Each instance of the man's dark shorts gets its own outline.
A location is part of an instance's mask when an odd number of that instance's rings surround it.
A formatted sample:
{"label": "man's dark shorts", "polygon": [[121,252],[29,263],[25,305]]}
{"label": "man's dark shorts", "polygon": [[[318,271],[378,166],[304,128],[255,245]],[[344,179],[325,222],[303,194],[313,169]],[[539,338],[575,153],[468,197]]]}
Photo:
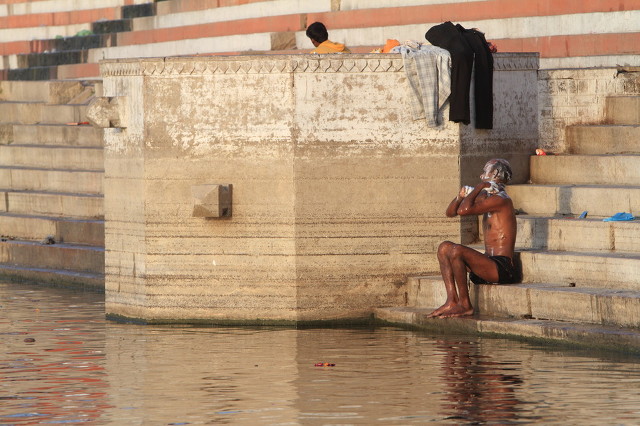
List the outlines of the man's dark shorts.
{"label": "man's dark shorts", "polygon": [[[498,280],[498,284],[512,284],[518,282],[520,279],[519,274],[511,258],[504,256],[489,256],[489,258],[495,262],[497,267],[499,279]],[[475,284],[492,284],[471,272],[469,275],[470,280]]]}

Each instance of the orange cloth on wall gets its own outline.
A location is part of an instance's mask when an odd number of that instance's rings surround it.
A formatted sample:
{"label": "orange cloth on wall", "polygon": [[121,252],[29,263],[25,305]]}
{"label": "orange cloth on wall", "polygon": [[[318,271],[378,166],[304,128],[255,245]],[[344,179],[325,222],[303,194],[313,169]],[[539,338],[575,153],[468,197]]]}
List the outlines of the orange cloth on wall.
{"label": "orange cloth on wall", "polygon": [[382,48],[381,53],[386,53],[390,52],[392,48],[400,45],[399,41],[394,39],[387,39],[385,46]]}

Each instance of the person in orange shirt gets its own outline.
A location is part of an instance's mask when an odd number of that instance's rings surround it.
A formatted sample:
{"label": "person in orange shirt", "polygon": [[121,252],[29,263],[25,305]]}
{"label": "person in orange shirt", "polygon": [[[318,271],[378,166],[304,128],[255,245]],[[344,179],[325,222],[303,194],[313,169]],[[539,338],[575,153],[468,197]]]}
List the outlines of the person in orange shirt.
{"label": "person in orange shirt", "polygon": [[331,42],[333,41],[328,40],[328,33],[325,25],[320,22],[313,22],[306,30],[306,34],[316,48],[309,53],[325,54],[328,53],[350,53],[350,51],[344,44]]}

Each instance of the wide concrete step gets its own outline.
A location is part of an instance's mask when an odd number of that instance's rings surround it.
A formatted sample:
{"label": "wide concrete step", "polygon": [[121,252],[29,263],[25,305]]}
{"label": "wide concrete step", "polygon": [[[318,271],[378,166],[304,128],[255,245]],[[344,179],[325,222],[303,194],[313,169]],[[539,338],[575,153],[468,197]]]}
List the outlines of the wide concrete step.
{"label": "wide concrete step", "polygon": [[61,124],[85,122],[87,105],[50,105],[39,102],[14,102],[0,102],[0,120],[4,123],[10,123],[31,124],[42,123]]}
{"label": "wide concrete step", "polygon": [[104,248],[95,246],[75,245],[63,243],[57,244],[44,244],[37,242],[18,240],[0,240],[0,264],[11,265],[21,267],[57,269],[98,274],[104,274]]}
{"label": "wide concrete step", "polygon": [[545,249],[556,251],[606,252],[615,251],[621,253],[637,253],[640,246],[640,221],[616,222],[605,222],[600,219],[556,217],[546,217],[519,215],[517,219],[517,233],[516,248],[521,249]]}
{"label": "wide concrete step", "polygon": [[104,247],[104,221],[100,220],[95,220],[60,218],[43,216],[36,216],[20,214],[0,213],[0,237],[7,239],[27,240],[36,241],[43,241],[50,236],[58,243],[83,244]]}
{"label": "wide concrete step", "polygon": [[38,102],[52,104],[66,104],[82,92],[88,83],[74,80],[67,80],[65,81],[0,81],[0,101]]}
{"label": "wide concrete step", "polygon": [[520,210],[523,214],[540,216],[579,215],[584,211],[588,211],[589,216],[603,218],[611,216],[619,212],[627,212],[640,216],[640,186],[606,185],[545,185],[523,184],[507,186],[507,191],[513,201],[515,208]]}
{"label": "wide concrete step", "polygon": [[568,184],[591,185],[597,184],[614,185],[640,185],[640,155],[632,154],[620,155],[560,155],[532,156],[530,160],[530,168],[531,182],[535,184]]}
{"label": "wide concrete step", "polygon": [[73,271],[59,269],[26,267],[4,264],[0,264],[0,278],[22,281],[30,281],[38,283],[45,283],[49,285],[55,285],[69,287],[76,287],[93,291],[104,292],[105,284],[104,274]]}
{"label": "wide concrete step", "polygon": [[606,99],[605,104],[606,118],[608,123],[613,124],[640,125],[640,96],[611,96]]}
{"label": "wide concrete step", "polygon": [[571,154],[609,154],[632,153],[640,153],[640,125],[577,125],[566,127],[566,140]]}
{"label": "wide concrete step", "polygon": [[103,149],[99,147],[65,146],[55,146],[21,145],[12,144],[10,145],[0,145],[0,166],[24,167],[54,169],[81,170],[88,170],[101,171],[104,167]]}
{"label": "wide concrete step", "polygon": [[63,124],[6,124],[0,126],[0,144],[43,145],[77,146],[92,147],[104,147],[102,129],[94,128],[89,125],[78,125],[78,126]]}
{"label": "wide concrete step", "polygon": [[101,194],[103,189],[103,171],[63,170],[56,170],[0,166],[0,181],[7,190],[24,191],[74,192],[88,194]]}
{"label": "wide concrete step", "polygon": [[374,309],[374,318],[382,323],[421,329],[428,332],[452,334],[472,334],[494,336],[498,335],[507,337],[524,338],[547,343],[552,340],[557,343],[583,347],[591,349],[598,348],[626,353],[640,353],[640,333],[637,328],[601,325],[534,319],[510,318],[498,318],[479,315],[461,318],[431,319],[425,316],[433,309],[408,306],[403,307],[383,307]]}
{"label": "wide concrete step", "polygon": [[[487,317],[502,318],[506,317],[529,318],[580,323],[610,325],[625,327],[640,327],[640,291],[596,288],[581,288],[549,283],[527,283],[510,285],[470,284],[470,296],[476,312],[480,315]],[[411,277],[408,282],[408,305],[417,308],[434,309],[442,305],[447,297],[441,277]]]}
{"label": "wide concrete step", "polygon": [[591,253],[571,251],[550,251],[522,250],[520,254],[522,273],[524,283],[555,283],[561,285],[569,285],[578,288],[589,288],[612,289],[640,291],[640,253],[621,253],[617,252],[599,253]]}
{"label": "wide concrete step", "polygon": [[17,214],[24,214],[74,218],[97,219],[103,219],[103,195],[68,193],[41,192],[29,191],[8,191],[5,189],[0,189],[0,212],[5,212]]}

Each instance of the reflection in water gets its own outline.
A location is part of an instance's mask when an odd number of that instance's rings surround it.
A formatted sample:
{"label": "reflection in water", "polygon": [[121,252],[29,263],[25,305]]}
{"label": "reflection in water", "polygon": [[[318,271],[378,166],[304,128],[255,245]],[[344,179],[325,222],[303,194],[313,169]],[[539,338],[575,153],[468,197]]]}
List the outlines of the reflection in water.
{"label": "reflection in water", "polygon": [[96,314],[96,305],[87,306],[83,296],[72,293],[64,294],[54,291],[50,295],[46,292],[25,290],[20,287],[0,285],[0,334],[3,350],[0,360],[0,398],[4,399],[0,421],[18,424],[45,423],[54,420],[64,422],[77,420],[88,421],[97,420],[108,407],[106,373],[104,369],[104,351],[97,347],[84,345],[87,340],[95,340],[87,334],[96,331],[96,327],[104,327],[104,323]]}
{"label": "reflection in water", "polygon": [[519,411],[518,406],[520,402],[516,396],[516,388],[524,382],[518,374],[505,374],[502,370],[508,368],[518,371],[518,363],[508,364],[492,361],[491,357],[481,354],[481,347],[476,342],[464,341],[445,341],[439,340],[436,345],[443,353],[441,377],[448,389],[445,399],[445,418],[461,420],[467,423],[502,423],[519,419]]}
{"label": "reflection in water", "polygon": [[[544,348],[507,340],[452,336],[434,336],[391,328],[363,329],[316,329],[164,327],[109,323],[104,320],[103,295],[23,285],[0,283],[0,424],[88,423],[93,424],[386,424],[495,424],[534,423],[640,424],[638,401],[640,386],[640,364],[633,358],[596,357],[580,352]],[[317,368],[316,363],[336,364]]]}

